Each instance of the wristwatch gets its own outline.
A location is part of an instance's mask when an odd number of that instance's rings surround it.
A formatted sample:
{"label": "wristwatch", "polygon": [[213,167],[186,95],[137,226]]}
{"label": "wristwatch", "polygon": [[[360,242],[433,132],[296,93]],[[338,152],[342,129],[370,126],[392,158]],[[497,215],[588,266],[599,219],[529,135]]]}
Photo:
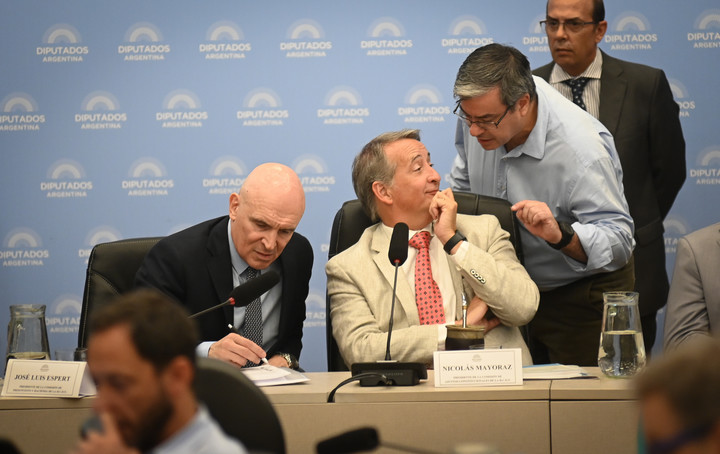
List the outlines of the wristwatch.
{"label": "wristwatch", "polygon": [[558,221],[558,225],[560,229],[562,235],[561,240],[557,243],[551,243],[546,241],[549,246],[557,250],[560,250],[568,245],[572,240],[575,234],[574,230],[570,224],[564,221]]}
{"label": "wristwatch", "polygon": [[447,254],[451,254],[452,249],[456,246],[459,242],[467,240],[466,237],[459,232],[455,231],[457,232],[447,241],[443,247],[443,248]]}
{"label": "wristwatch", "polygon": [[296,357],[293,355],[289,353],[276,353],[279,355],[287,362],[289,368],[295,370],[299,369],[299,363]]}

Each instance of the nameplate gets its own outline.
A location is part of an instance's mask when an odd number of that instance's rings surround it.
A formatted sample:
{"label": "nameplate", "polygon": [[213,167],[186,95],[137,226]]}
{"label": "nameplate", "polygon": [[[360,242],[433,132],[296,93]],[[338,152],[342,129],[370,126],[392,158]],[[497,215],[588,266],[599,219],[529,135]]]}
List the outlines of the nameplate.
{"label": "nameplate", "polygon": [[7,364],[4,383],[2,390],[2,396],[15,397],[66,397],[77,398],[96,394],[96,390],[88,370],[86,362],[41,360],[30,360],[10,359]]}
{"label": "nameplate", "polygon": [[507,349],[487,349],[448,351],[435,351],[434,356],[434,374],[436,387],[485,386],[504,386],[519,385],[523,384],[521,349],[517,348],[509,348]]}

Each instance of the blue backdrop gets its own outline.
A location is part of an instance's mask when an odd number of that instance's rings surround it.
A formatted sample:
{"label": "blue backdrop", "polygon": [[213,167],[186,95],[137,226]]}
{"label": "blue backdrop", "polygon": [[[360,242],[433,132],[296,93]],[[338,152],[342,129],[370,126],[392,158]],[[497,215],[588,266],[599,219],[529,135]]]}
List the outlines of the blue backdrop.
{"label": "blue backdrop", "polygon": [[[482,1],[454,0],[445,2],[398,0],[277,2],[164,0],[111,2],[67,0],[0,1],[0,241],[0,331],[7,327],[10,304],[46,304],[51,350],[75,347],[87,258],[96,243],[131,237],[165,235],[228,211],[228,196],[258,163],[280,161],[296,169],[307,191],[307,210],[298,230],[311,240],[316,256],[307,308],[302,364],[309,371],[325,370],[325,266],[332,217],[343,201],[354,197],[350,182],[350,163],[363,144],[381,132],[409,127],[420,128],[438,170],[445,176],[455,155],[452,86],[457,68],[471,50],[491,42],[509,43],[527,54],[534,68],[550,61],[547,41],[537,22],[544,18],[544,3],[537,0]],[[664,68],[680,107],[687,148],[688,179],[665,225],[669,273],[672,269],[677,238],[718,220],[720,181],[720,89],[720,10],[716,0],[699,0],[683,3],[667,0],[605,0],[609,29],[601,48],[616,57]],[[6,350],[6,338],[0,335],[0,352]]]}

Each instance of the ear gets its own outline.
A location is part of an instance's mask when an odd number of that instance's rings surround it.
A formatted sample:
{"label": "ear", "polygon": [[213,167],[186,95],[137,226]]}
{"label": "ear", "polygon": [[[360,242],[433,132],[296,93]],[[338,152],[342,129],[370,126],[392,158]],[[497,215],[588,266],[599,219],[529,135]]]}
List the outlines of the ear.
{"label": "ear", "polygon": [[171,361],[162,372],[166,389],[175,396],[185,392],[192,387],[194,376],[194,368],[189,358],[182,356],[178,356]]}
{"label": "ear", "polygon": [[596,28],[595,35],[595,43],[598,44],[601,42],[607,30],[607,21],[602,21],[600,22],[599,22]]}
{"label": "ear", "polygon": [[372,189],[378,203],[386,205],[392,205],[392,194],[389,187],[384,183],[379,181],[375,181],[372,185]]}
{"label": "ear", "polygon": [[240,196],[236,193],[232,193],[229,198],[229,214],[231,221],[235,221],[238,216],[238,210],[240,203]]}
{"label": "ear", "polygon": [[521,115],[524,116],[529,112],[530,108],[530,95],[526,92],[516,103],[516,107]]}

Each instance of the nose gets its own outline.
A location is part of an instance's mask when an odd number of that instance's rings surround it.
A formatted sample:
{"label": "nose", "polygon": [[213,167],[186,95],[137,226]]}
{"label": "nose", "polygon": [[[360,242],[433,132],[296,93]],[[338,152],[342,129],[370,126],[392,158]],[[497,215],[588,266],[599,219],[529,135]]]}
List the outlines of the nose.
{"label": "nose", "polygon": [[273,250],[277,242],[277,238],[278,232],[274,230],[270,230],[263,236],[262,241],[263,246],[267,250]]}
{"label": "nose", "polygon": [[556,38],[560,38],[562,39],[567,38],[567,30],[564,24],[560,23],[558,26],[558,28],[554,33]]}
{"label": "nose", "polygon": [[483,132],[487,131],[487,128],[485,128],[481,126],[476,123],[472,123],[469,128],[469,131],[471,135],[475,137],[479,136]]}
{"label": "nose", "polygon": [[434,167],[430,167],[431,171],[428,177],[428,181],[432,182],[433,183],[439,183],[440,179],[441,179],[440,175]]}

